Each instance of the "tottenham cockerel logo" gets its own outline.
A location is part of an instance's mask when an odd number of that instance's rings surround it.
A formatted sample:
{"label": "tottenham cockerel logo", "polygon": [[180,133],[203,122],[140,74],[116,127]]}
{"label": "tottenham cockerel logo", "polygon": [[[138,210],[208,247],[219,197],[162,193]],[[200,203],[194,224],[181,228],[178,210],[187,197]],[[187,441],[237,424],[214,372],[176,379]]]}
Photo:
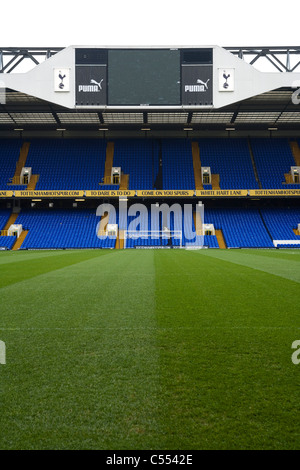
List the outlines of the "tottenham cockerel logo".
{"label": "tottenham cockerel logo", "polygon": [[62,75],[61,71],[60,71],[58,76],[60,80],[60,81],[59,85],[58,85],[61,90],[63,90],[65,86],[63,82],[63,81],[66,77],[66,74]]}
{"label": "tottenham cockerel logo", "polygon": [[225,80],[225,82],[223,84],[223,88],[226,89],[229,87],[228,80],[229,77],[230,79],[230,74],[228,73],[227,75],[226,73],[224,70],[223,77]]}

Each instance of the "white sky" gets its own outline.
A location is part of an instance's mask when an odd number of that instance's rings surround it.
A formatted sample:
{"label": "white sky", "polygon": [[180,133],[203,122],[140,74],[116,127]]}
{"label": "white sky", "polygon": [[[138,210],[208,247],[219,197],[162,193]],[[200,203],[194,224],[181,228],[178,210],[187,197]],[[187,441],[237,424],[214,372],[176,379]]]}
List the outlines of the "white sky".
{"label": "white sky", "polygon": [[299,26],[298,21],[299,1],[293,0],[282,2],[271,0],[221,0],[107,0],[73,0],[54,0],[50,1],[36,0],[2,0],[0,7],[0,47],[44,47],[48,46],[65,47],[70,45],[123,46],[148,46],[169,45],[180,46],[197,45],[242,46],[294,46],[299,45]]}

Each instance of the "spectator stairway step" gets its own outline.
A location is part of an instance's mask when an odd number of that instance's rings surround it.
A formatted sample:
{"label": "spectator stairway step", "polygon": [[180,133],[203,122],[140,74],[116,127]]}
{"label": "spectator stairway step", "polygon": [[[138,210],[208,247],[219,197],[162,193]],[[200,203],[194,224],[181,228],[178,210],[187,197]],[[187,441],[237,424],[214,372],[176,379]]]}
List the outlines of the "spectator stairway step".
{"label": "spectator stairway step", "polygon": [[28,185],[27,186],[27,190],[35,190],[36,188],[36,186],[39,180],[40,175],[32,175],[30,179],[30,181]]}
{"label": "spectator stairway step", "polygon": [[11,214],[8,220],[3,229],[5,231],[9,230],[10,226],[14,224],[19,214],[20,213],[11,213]]}
{"label": "spectator stairway step", "polygon": [[20,150],[19,158],[16,164],[15,174],[14,175],[9,184],[15,185],[19,185],[20,183],[21,172],[23,168],[24,166],[25,168],[30,145],[30,142],[24,142]]}
{"label": "spectator stairway step", "polygon": [[221,229],[217,229],[219,230],[215,230],[215,235],[216,235],[220,250],[221,249],[225,249],[227,248],[226,243],[224,238],[223,233]]}
{"label": "spectator stairway step", "polygon": [[28,230],[23,230],[21,234],[17,239],[13,247],[12,248],[13,251],[16,251],[20,249],[28,233]]}
{"label": "spectator stairway step", "polygon": [[300,149],[298,144],[297,141],[290,141],[290,145],[295,162],[296,166],[300,166]]}
{"label": "spectator stairway step", "polygon": [[220,175],[218,174],[212,174],[211,177],[212,190],[220,190]]}
{"label": "spectator stairway step", "polygon": [[106,153],[105,167],[104,174],[104,184],[106,184],[110,185],[111,183],[111,174],[113,165],[114,155],[114,142],[107,142]]}
{"label": "spectator stairway step", "polygon": [[192,142],[192,154],[193,162],[194,174],[195,184],[196,190],[203,190],[203,186],[201,174],[201,163],[200,156],[199,143],[197,142]]}
{"label": "spectator stairway step", "polygon": [[115,249],[124,249],[124,230],[119,230],[118,233],[116,240]]}
{"label": "spectator stairway step", "polygon": [[128,189],[129,181],[129,174],[124,174],[122,171],[120,184],[119,188],[120,190],[124,190]]}

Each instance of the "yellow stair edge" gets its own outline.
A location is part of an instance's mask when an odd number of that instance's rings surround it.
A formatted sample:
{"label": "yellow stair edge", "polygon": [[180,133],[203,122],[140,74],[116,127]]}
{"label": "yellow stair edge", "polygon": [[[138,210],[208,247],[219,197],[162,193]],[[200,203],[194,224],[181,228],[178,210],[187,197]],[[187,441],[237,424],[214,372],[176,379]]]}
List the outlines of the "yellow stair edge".
{"label": "yellow stair edge", "polygon": [[16,251],[16,250],[20,249],[28,233],[28,231],[27,230],[23,230],[20,236],[16,241],[12,249],[12,251]]}
{"label": "yellow stair edge", "polygon": [[128,189],[129,181],[129,174],[123,174],[122,172],[121,179],[119,187],[120,190],[124,190]]}
{"label": "yellow stair edge", "polygon": [[3,230],[7,231],[10,227],[10,226],[14,224],[19,214],[17,213],[12,213],[9,218],[3,229]]}
{"label": "yellow stair edge", "polygon": [[119,230],[118,233],[118,235],[116,239],[115,249],[124,249],[124,230]]}
{"label": "yellow stair edge", "polygon": [[38,183],[40,176],[41,175],[33,174],[35,175],[31,175],[30,181],[29,184],[28,184],[26,189],[29,190],[35,190],[36,186],[37,182]]}
{"label": "yellow stair edge", "polygon": [[114,142],[109,142],[107,143],[106,152],[106,156],[104,174],[104,183],[106,184],[110,184],[111,182],[111,173],[113,165],[114,153]]}
{"label": "yellow stair edge", "polygon": [[201,168],[200,151],[198,142],[192,142],[192,152],[193,164],[194,174],[195,186],[196,190],[203,190],[203,187],[201,175]]}
{"label": "yellow stair edge", "polygon": [[220,250],[221,249],[225,249],[227,248],[223,233],[221,229],[217,229],[219,230],[215,230],[215,235],[216,235]]}
{"label": "yellow stair edge", "polygon": [[29,150],[30,144],[30,142],[24,142],[21,148],[18,161],[16,165],[16,169],[15,171],[14,178],[20,177],[22,168],[26,165],[26,162]]}
{"label": "yellow stair edge", "polygon": [[220,175],[218,174],[212,174],[211,177],[212,190],[220,190],[220,184],[219,186],[220,179]]}
{"label": "yellow stair edge", "polygon": [[300,149],[298,143],[296,141],[292,141],[290,142],[290,146],[295,162],[296,166],[300,166]]}

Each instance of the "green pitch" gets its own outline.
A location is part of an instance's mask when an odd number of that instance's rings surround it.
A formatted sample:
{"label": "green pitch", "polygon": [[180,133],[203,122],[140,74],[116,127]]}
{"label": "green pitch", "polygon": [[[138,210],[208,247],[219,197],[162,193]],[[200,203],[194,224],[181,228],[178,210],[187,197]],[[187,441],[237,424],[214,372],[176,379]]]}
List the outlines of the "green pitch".
{"label": "green pitch", "polygon": [[5,252],[0,254],[0,339],[6,345],[6,364],[0,364],[0,449],[148,449],[171,450],[204,449],[300,449],[300,366],[292,363],[292,343],[300,338],[299,320],[300,290],[300,251],[226,250],[187,251],[183,250],[87,250],[83,251]]}

